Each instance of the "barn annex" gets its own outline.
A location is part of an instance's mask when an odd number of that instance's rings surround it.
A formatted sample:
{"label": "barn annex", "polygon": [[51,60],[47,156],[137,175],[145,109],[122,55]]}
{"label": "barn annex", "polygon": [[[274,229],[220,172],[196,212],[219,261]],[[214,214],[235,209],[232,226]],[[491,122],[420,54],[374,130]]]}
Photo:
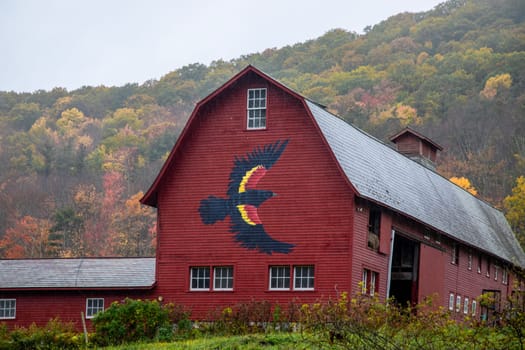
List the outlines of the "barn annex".
{"label": "barn annex", "polygon": [[[0,318],[11,324],[24,324],[31,313],[25,309],[44,305],[62,318],[77,321],[78,317],[61,317],[63,304],[75,301],[75,312],[88,314],[90,305],[106,304],[126,294],[184,304],[191,309],[193,318],[205,318],[211,310],[244,301],[261,300],[285,304],[292,300],[302,303],[314,302],[347,291],[377,295],[383,300],[391,296],[401,303],[418,303],[428,296],[437,295],[435,302],[450,309],[457,316],[489,317],[492,310],[478,306],[475,298],[484,293],[491,293],[498,302],[511,294],[515,277],[512,269],[525,267],[525,256],[502,213],[440,176],[433,167],[436,154],[442,147],[409,127],[392,137],[393,146],[387,145],[344,121],[255,68],[249,65],[197,105],[169,157],[141,203],[158,208],[158,243],[156,259],[128,259],[147,266],[136,285],[132,276],[117,286],[104,278],[116,275],[115,269],[100,268],[101,283],[85,288],[71,284],[42,287],[34,280],[20,281],[6,272],[15,264],[28,264],[26,268],[39,266],[43,261],[0,261]],[[53,267],[56,274],[61,275],[61,260]],[[32,296],[33,303],[25,303],[25,295]]]}

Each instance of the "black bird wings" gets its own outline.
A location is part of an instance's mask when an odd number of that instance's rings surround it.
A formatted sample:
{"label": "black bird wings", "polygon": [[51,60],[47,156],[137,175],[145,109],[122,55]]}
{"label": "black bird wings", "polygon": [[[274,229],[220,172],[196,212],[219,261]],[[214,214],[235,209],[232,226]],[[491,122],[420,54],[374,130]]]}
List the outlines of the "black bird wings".
{"label": "black bird wings", "polygon": [[[288,140],[284,140],[260,147],[249,153],[244,157],[236,157],[234,161],[234,167],[230,175],[230,181],[227,193],[231,197],[238,196],[248,191],[256,191],[256,186],[259,181],[276,162],[280,157],[287,145]],[[265,231],[257,211],[257,207],[248,203],[240,203],[231,213],[232,224],[230,232],[235,233],[235,239],[244,247],[250,249],[257,249],[270,255],[272,252],[289,253],[294,246],[291,244],[277,241],[270,237]]]}
{"label": "black bird wings", "polygon": [[288,140],[278,141],[273,144],[266,145],[262,148],[258,147],[252,152],[247,154],[246,157],[236,157],[234,161],[234,167],[230,175],[230,181],[227,193],[230,197],[243,192],[249,189],[254,189],[258,182],[280,157],[287,145]]}

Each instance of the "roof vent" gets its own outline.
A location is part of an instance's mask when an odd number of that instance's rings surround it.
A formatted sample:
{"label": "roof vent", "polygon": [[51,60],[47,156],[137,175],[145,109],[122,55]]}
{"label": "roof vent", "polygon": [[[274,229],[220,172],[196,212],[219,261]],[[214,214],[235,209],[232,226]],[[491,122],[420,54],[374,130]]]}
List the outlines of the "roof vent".
{"label": "roof vent", "polygon": [[408,127],[389,138],[396,146],[398,151],[428,168],[434,171],[436,170],[435,165],[437,151],[440,151],[444,148],[425,136]]}

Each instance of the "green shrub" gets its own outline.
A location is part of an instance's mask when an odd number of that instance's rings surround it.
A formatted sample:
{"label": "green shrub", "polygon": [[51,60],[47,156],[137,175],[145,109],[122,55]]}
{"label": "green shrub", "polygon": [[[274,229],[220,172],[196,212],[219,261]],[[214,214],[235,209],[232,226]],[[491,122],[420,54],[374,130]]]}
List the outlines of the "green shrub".
{"label": "green shrub", "polygon": [[38,327],[34,324],[27,328],[24,327],[18,328],[8,333],[7,328],[0,330],[0,350],[60,350],[73,350],[82,348],[82,339],[81,335],[75,332],[73,323],[63,323],[57,318],[49,321],[44,328]]}
{"label": "green shrub", "polygon": [[141,341],[149,341],[161,338],[164,340],[171,340],[172,332],[173,317],[177,316],[175,312],[175,308],[171,305],[163,306],[155,300],[134,300],[129,298],[120,303],[116,302],[112,303],[110,307],[103,312],[99,313],[94,317],[93,322],[95,333],[92,339],[95,344],[106,346]]}

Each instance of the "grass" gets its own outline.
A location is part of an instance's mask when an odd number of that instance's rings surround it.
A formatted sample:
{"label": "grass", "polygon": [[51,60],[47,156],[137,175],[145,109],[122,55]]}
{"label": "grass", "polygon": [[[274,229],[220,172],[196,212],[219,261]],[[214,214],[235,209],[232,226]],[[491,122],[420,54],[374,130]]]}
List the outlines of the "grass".
{"label": "grass", "polygon": [[238,336],[225,336],[205,337],[194,339],[181,340],[168,343],[153,343],[131,344],[102,348],[105,350],[177,350],[181,349],[186,350],[211,350],[215,349],[219,350],[255,350],[262,349],[269,350],[316,349],[301,334],[295,333],[270,333],[266,334],[254,334]]}

